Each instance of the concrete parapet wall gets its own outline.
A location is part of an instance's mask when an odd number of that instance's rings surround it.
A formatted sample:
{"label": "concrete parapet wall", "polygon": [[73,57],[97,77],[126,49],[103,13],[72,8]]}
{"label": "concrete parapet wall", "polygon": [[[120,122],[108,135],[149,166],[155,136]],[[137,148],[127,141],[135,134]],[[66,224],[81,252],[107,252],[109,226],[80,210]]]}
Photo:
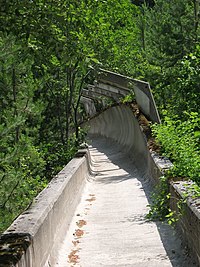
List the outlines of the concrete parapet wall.
{"label": "concrete parapet wall", "polygon": [[[177,214],[181,212],[179,220],[178,220],[177,224],[177,228],[179,231],[185,243],[196,259],[200,267],[200,197],[196,198],[188,197],[186,202],[184,205],[183,200],[185,199],[185,195],[188,190],[188,187],[190,187],[190,182],[182,181],[171,181],[170,184],[170,191],[171,195],[170,202],[170,206],[172,210],[177,212]],[[181,211],[179,209],[180,204],[182,207]]]}
{"label": "concrete parapet wall", "polygon": [[[200,265],[200,197],[195,198],[191,197],[192,194],[191,185],[194,185],[195,183],[191,181],[182,181],[184,180],[177,181],[169,180],[169,191],[171,195],[169,201],[169,206],[172,211],[176,212],[177,217],[178,221],[176,223],[176,228],[180,234],[184,244],[185,244],[193,256],[196,262]],[[169,160],[166,160],[166,158],[153,155],[153,158],[156,164],[161,171],[162,172],[170,168],[172,165]]]}
{"label": "concrete parapet wall", "polygon": [[0,266],[37,267],[52,266],[54,259],[54,253],[55,249],[64,237],[67,231],[76,207],[79,201],[83,187],[88,176],[88,160],[84,155],[83,157],[75,158],[68,163],[65,167],[49,184],[36,198],[33,205],[26,211],[20,215],[1,237],[0,244],[1,248],[0,255]]}

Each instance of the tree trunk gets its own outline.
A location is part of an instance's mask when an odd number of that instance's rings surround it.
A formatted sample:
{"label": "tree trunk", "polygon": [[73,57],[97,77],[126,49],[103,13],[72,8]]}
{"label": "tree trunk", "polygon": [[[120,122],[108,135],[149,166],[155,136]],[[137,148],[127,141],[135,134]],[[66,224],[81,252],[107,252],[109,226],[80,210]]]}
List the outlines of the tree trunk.
{"label": "tree trunk", "polygon": [[[18,115],[17,106],[17,95],[16,80],[16,72],[14,66],[12,69],[12,86],[13,94],[14,110],[14,117],[15,119]],[[16,144],[19,140],[19,133],[20,129],[18,125],[15,129],[15,142]]]}
{"label": "tree trunk", "polygon": [[199,0],[193,0],[194,10],[194,21],[195,37],[195,42],[198,42],[198,34],[199,18]]}

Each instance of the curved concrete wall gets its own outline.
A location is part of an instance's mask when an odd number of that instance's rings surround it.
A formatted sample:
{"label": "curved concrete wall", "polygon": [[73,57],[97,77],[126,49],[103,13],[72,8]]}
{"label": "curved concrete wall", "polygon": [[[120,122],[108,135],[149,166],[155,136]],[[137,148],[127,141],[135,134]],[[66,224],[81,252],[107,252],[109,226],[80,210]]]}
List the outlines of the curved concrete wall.
{"label": "curved concrete wall", "polygon": [[[154,152],[151,156],[146,144],[145,138],[135,117],[129,107],[121,105],[110,108],[91,120],[88,124],[90,127],[89,133],[92,134],[101,135],[116,141],[121,145],[122,149],[129,154],[141,175],[150,180],[154,185],[159,183],[159,178],[165,171],[170,169],[173,166],[171,162],[164,157],[157,155]],[[189,197],[186,203],[183,207],[184,212],[183,213],[176,225],[182,237],[184,243],[190,250],[193,256],[200,266],[200,198],[195,198]],[[187,187],[187,182],[190,186],[191,181],[188,182],[184,181],[170,181],[169,185],[171,196],[169,200],[170,208],[178,214],[180,213],[180,201],[184,204],[185,198],[185,193],[188,191],[189,196],[192,192]]]}
{"label": "curved concrete wall", "polygon": [[102,113],[88,122],[89,130],[89,134],[93,134],[100,135],[110,138],[119,143],[124,151],[128,153],[133,160],[140,174],[141,175],[148,178],[152,178],[152,176],[155,178],[159,176],[158,169],[155,164],[150,155],[144,135],[141,130],[138,122],[133,113],[129,107],[124,105],[120,105],[118,106],[112,107]]}

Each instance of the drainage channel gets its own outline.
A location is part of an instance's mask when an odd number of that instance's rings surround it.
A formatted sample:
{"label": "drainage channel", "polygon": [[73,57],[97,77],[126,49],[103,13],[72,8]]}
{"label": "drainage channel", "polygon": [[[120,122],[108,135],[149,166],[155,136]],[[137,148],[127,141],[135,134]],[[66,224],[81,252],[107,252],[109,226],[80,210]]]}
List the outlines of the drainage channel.
{"label": "drainage channel", "polygon": [[150,190],[150,185],[148,181],[140,177],[136,169],[131,161],[120,149],[116,144],[105,138],[97,138],[92,140],[90,151],[92,159],[93,176],[88,179],[80,202],[75,213],[65,239],[60,247],[54,267],[98,267],[102,266],[109,267],[156,267],[183,267],[196,266],[192,261],[187,252],[182,245],[181,241],[172,228],[166,224],[161,222],[151,222],[146,220],[145,216],[148,212],[148,201]]}

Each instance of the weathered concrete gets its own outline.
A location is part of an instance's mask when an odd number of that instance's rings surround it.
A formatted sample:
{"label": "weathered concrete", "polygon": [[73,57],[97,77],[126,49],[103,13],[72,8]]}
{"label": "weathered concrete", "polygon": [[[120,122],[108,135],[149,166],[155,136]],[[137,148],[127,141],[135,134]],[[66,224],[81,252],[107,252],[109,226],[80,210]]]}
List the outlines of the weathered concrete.
{"label": "weathered concrete", "polygon": [[89,180],[83,193],[81,202],[76,211],[71,225],[65,240],[62,244],[58,254],[57,263],[54,267],[67,267],[71,266],[84,267],[98,267],[102,266],[106,267],[110,266],[115,267],[152,267],[156,266],[169,267],[190,267],[195,266],[182,246],[180,240],[170,226],[163,223],[157,223],[146,221],[145,216],[148,211],[148,199],[150,191],[150,185],[148,181],[140,176],[132,161],[126,154],[122,152],[120,145],[106,138],[92,137],[92,143],[90,149],[93,162],[93,171],[94,177]]}
{"label": "weathered concrete", "polygon": [[81,97],[80,101],[84,106],[84,108],[87,115],[91,117],[95,115],[96,113],[96,109],[94,103],[94,101],[90,98],[82,96]]}
{"label": "weathered concrete", "polygon": [[122,93],[120,91],[113,89],[115,90],[109,90],[107,87],[106,89],[103,87],[98,87],[96,83],[94,84],[96,85],[88,85],[88,90],[99,95],[110,97],[114,99],[114,100],[118,100],[119,102],[119,99],[128,94],[130,92]]}
{"label": "weathered concrete", "polygon": [[[171,192],[170,205],[171,209],[175,211],[179,214],[179,220],[177,223],[177,229],[180,233],[185,243],[193,254],[200,267],[200,198],[198,197],[194,198],[190,197],[183,203],[186,194],[191,195],[191,185],[194,185],[194,182],[190,181],[170,181],[170,194]],[[180,210],[180,206],[183,208]]]}
{"label": "weathered concrete", "polygon": [[[85,156],[80,158],[74,158],[52,181],[47,188],[42,191],[35,200],[33,206],[20,215],[2,236],[1,240],[6,240],[6,236],[8,235],[7,242],[1,243],[0,260],[0,267],[11,266],[15,266],[14,263],[18,267],[40,267],[49,266],[47,262],[53,263],[55,249],[61,241],[68,228],[75,209],[79,201],[85,182],[88,177],[88,164]],[[22,249],[20,252],[18,246],[16,246],[16,250],[13,250],[13,241],[9,242],[16,235],[25,237],[20,244]],[[6,261],[5,255],[11,253],[17,255],[16,256],[12,264]],[[27,238],[29,238],[29,246],[24,247],[27,243]]]}
{"label": "weathered concrete", "polygon": [[146,142],[143,134],[137,121],[129,107],[123,105],[121,106],[117,106],[110,108],[101,114],[97,117],[93,118],[88,124],[89,128],[90,126],[89,133],[99,135],[110,138],[120,144],[122,150],[126,151],[126,153],[130,156],[139,172],[142,177],[146,177],[149,179],[156,179],[160,174],[157,167],[154,162],[147,148]]}
{"label": "weathered concrete", "polygon": [[100,93],[106,92],[110,92],[117,95],[125,96],[129,94],[130,94],[130,90],[127,88],[128,89],[123,89],[119,87],[103,83],[95,81],[95,87],[97,92],[102,92]]}
{"label": "weathered concrete", "polygon": [[[34,267],[71,266],[93,267],[104,266],[136,266],[161,266],[186,267],[195,266],[182,249],[180,240],[175,235],[171,228],[165,225],[147,222],[144,217],[147,212],[148,197],[151,183],[156,183],[160,172],[147,149],[146,142],[142,132],[130,109],[124,105],[111,108],[92,120],[90,124],[90,132],[94,141],[90,150],[93,156],[92,160],[84,151],[78,154],[79,158],[74,159],[58,174],[44,191],[39,195],[31,208],[24,213],[13,223],[4,236],[8,234],[12,244],[14,235],[21,237],[19,251],[22,247],[22,258],[14,265],[3,265],[0,257],[0,266]],[[87,179],[87,182],[80,206],[75,210]],[[0,242],[4,253],[12,247]],[[67,235],[61,249],[62,239]],[[95,135],[105,137],[96,139]],[[164,166],[170,164],[167,162]]]}
{"label": "weathered concrete", "polygon": [[114,100],[117,101],[119,100],[119,97],[117,95],[110,92],[103,92],[101,93],[95,90],[93,90],[83,89],[82,91],[82,95],[88,97],[92,99],[97,99],[97,100],[103,97],[109,98]]}

